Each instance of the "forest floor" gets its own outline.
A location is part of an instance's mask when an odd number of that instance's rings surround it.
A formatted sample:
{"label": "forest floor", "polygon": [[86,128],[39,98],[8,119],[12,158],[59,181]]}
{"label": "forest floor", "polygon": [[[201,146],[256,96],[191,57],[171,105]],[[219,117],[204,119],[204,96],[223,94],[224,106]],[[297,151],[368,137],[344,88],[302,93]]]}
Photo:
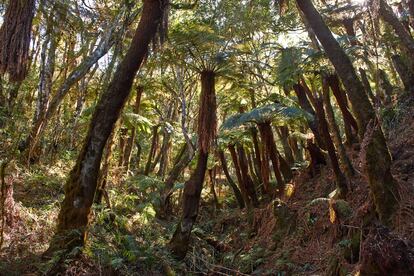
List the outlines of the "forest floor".
{"label": "forest floor", "polygon": [[[351,190],[346,205],[328,199],[329,194],[335,189],[333,174],[326,166],[312,179],[306,169],[297,173],[293,181],[289,185],[289,197],[285,196],[284,203],[276,201],[262,205],[250,214],[239,210],[233,201],[227,199],[221,202],[222,208],[217,209],[207,195],[201,206],[197,225],[194,230],[192,246],[184,262],[177,262],[170,256],[166,247],[174,229],[177,217],[165,222],[156,218],[153,206],[156,190],[151,184],[144,187],[139,184],[139,178],[130,177],[111,187],[109,192],[112,208],[108,209],[103,206],[95,206],[88,244],[80,257],[77,251],[65,260],[66,270],[63,275],[173,275],[172,270],[178,275],[321,275],[327,274],[344,275],[359,270],[365,249],[360,246],[355,247],[355,238],[365,237],[372,234],[360,228],[371,206],[367,181],[362,176],[358,150],[349,150],[349,154],[358,173],[350,181]],[[63,185],[65,177],[73,164],[73,159],[68,157],[51,167],[39,165],[26,170],[16,165],[14,173],[14,196],[16,207],[13,227],[5,229],[3,247],[0,252],[0,275],[42,275],[51,269],[52,261],[46,262],[40,256],[46,250],[55,226],[60,202],[63,198]],[[392,172],[399,184],[401,203],[395,219],[394,234],[407,240],[414,240],[414,99],[405,99],[393,108],[382,112],[383,125],[386,130],[393,160]],[[224,186],[219,195],[226,192]]]}

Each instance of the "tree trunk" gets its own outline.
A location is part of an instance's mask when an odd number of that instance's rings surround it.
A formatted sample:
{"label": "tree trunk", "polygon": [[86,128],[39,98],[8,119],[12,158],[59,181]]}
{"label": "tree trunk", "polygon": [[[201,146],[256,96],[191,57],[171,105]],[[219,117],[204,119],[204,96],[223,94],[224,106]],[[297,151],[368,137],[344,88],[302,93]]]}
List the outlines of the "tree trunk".
{"label": "tree trunk", "polygon": [[156,150],[157,141],[158,133],[158,125],[154,125],[156,126],[153,126],[152,135],[151,147],[149,153],[147,161],[144,172],[144,175],[148,175],[150,172],[152,164],[152,160],[155,154]]}
{"label": "tree trunk", "polygon": [[401,42],[406,49],[411,58],[411,62],[414,62],[414,40],[411,35],[399,20],[397,16],[394,13],[391,7],[387,4],[386,0],[376,0],[379,7],[379,11],[378,9],[379,14],[383,20],[389,24],[394,30],[394,31],[401,41]]}
{"label": "tree trunk", "polygon": [[414,90],[414,76],[413,72],[406,63],[403,58],[399,55],[393,55],[391,58],[398,74],[402,81],[404,85],[405,90],[413,94]]}
{"label": "tree trunk", "polygon": [[171,213],[171,204],[170,199],[173,192],[174,184],[177,180],[182,171],[186,168],[193,158],[195,153],[194,150],[190,150],[187,144],[185,144],[179,154],[174,165],[165,181],[165,186],[161,193],[160,207],[158,213],[157,211],[157,216],[164,219],[167,219]]}
{"label": "tree trunk", "polygon": [[248,195],[248,193],[246,185],[242,176],[240,164],[236,149],[234,145],[229,145],[228,148],[231,155],[236,175],[243,200],[249,210],[252,206],[252,203]]}
{"label": "tree trunk", "polygon": [[340,168],[338,160],[336,154],[334,145],[330,135],[329,130],[328,124],[325,118],[325,113],[323,108],[323,104],[321,99],[317,99],[317,104],[316,108],[317,114],[322,131],[321,132],[324,138],[333,171],[335,176],[337,188],[339,193],[338,193],[340,198],[345,198],[348,191],[346,180]]}
{"label": "tree trunk", "polygon": [[363,85],[367,94],[369,98],[374,104],[376,103],[376,99],[372,91],[367,75],[365,70],[361,68],[359,68],[359,70]]}
{"label": "tree trunk", "polygon": [[[131,130],[131,134],[129,138],[128,137],[127,145],[125,151],[124,163],[121,165],[126,169],[123,169],[127,172],[129,171],[131,156],[135,139],[136,133],[136,129],[133,127]],[[133,110],[134,113],[137,114],[139,113],[140,106],[142,94],[143,94],[143,86],[138,86],[137,89],[137,93],[135,102]]]}
{"label": "tree trunk", "polygon": [[315,8],[310,0],[297,0],[297,4],[304,14],[322,45],[329,59],[335,68],[338,75],[341,79],[348,93],[358,125],[359,136],[362,140],[366,126],[369,122],[371,118],[375,117],[375,113],[369,100],[364,92],[364,88],[355,71],[350,60],[333,36],[330,30],[325,23],[319,13]]}
{"label": "tree trunk", "polygon": [[360,140],[362,140],[368,125],[371,124],[373,130],[365,136],[371,135],[370,139],[365,137],[367,150],[363,152],[367,161],[366,172],[374,199],[376,210],[382,222],[388,224],[397,205],[398,200],[393,192],[396,188],[396,183],[390,171],[391,159],[386,141],[380,126],[373,124],[377,121],[374,109],[369,101],[362,84],[357,76],[350,60],[333,36],[329,29],[318,12],[315,8],[310,0],[297,0],[298,5],[308,19],[312,27],[325,50],[327,56],[334,66],[348,93],[358,124],[359,134]]}
{"label": "tree trunk", "polygon": [[294,159],[292,150],[289,144],[288,137],[289,139],[289,128],[286,126],[281,126],[275,129],[279,137],[282,144],[285,155],[286,162],[287,162],[289,166],[292,166],[294,163]]}
{"label": "tree trunk", "polygon": [[261,169],[262,159],[260,150],[259,141],[257,133],[257,128],[255,127],[253,128],[252,126],[251,130],[252,138],[254,149],[254,164],[255,170],[259,180],[259,182],[263,182]]}
{"label": "tree trunk", "polygon": [[344,126],[345,130],[345,134],[347,138],[347,144],[351,145],[358,141],[354,135],[353,130],[358,134],[358,126],[356,121],[353,116],[349,111],[348,102],[345,92],[341,88],[339,80],[336,74],[332,74],[327,77],[327,81],[333,92],[334,96],[343,116]]}
{"label": "tree trunk", "polygon": [[170,243],[170,247],[174,255],[179,259],[183,259],[188,251],[190,239],[191,231],[198,215],[199,203],[207,166],[209,149],[211,144],[215,139],[216,133],[216,122],[217,124],[216,114],[215,73],[212,71],[203,71],[201,74],[201,90],[198,123],[198,127],[197,131],[199,148],[197,165],[189,180],[185,183],[183,197],[183,211],[181,221],[178,225]]}
{"label": "tree trunk", "polygon": [[258,201],[255,189],[254,184],[250,175],[249,176],[248,162],[244,148],[240,145],[236,146],[237,151],[242,180],[246,189],[248,195],[254,207],[258,207]]}
{"label": "tree trunk", "polygon": [[[277,151],[271,126],[269,121],[265,123],[262,123],[258,124],[260,134],[262,143],[265,145],[269,158],[272,162],[273,168],[279,191],[281,193],[284,189],[284,183],[280,172]],[[269,195],[273,196],[273,191],[270,190],[270,186],[269,188],[268,186],[266,191]]]}
{"label": "tree trunk", "polygon": [[314,116],[314,120],[308,122],[309,127],[312,131],[315,137],[316,141],[318,145],[321,149],[325,149],[324,141],[321,136],[319,129],[319,126],[315,111],[309,101],[304,88],[300,83],[293,85],[293,88],[298,98],[299,105],[300,105],[302,109],[303,109],[309,113]]}
{"label": "tree trunk", "polygon": [[30,152],[35,149],[50,120],[56,112],[61,103],[70,90],[71,87],[87,74],[93,65],[103,56],[107,53],[114,43],[114,30],[111,30],[106,36],[102,38],[99,44],[95,50],[86,58],[70,73],[68,78],[64,81],[52,98],[46,112],[45,111],[44,116],[40,117],[33,125],[27,138],[26,144],[28,148],[28,157],[30,156]]}
{"label": "tree trunk", "polygon": [[322,83],[323,100],[325,109],[326,116],[329,123],[329,128],[333,135],[333,140],[336,146],[336,148],[340,157],[341,162],[344,168],[345,173],[349,180],[353,176],[355,172],[353,167],[346,153],[346,151],[342,141],[340,133],[339,128],[336,123],[335,118],[334,112],[330,100],[330,96],[328,83],[325,76],[323,76]]}
{"label": "tree trunk", "polygon": [[75,247],[83,245],[86,238],[88,219],[95,194],[103,150],[125,103],[129,95],[136,74],[148,53],[149,44],[156,34],[166,8],[166,2],[157,0],[144,0],[142,15],[130,46],[123,60],[119,65],[107,90],[102,94],[92,118],[87,136],[74,168],[71,172],[65,186],[65,197],[62,203],[58,219],[57,232],[50,245],[48,253],[52,253],[58,250],[65,249],[69,251]]}
{"label": "tree trunk", "polygon": [[29,57],[29,49],[31,40],[32,24],[35,11],[35,0],[28,0],[24,1],[9,1],[4,17],[4,21],[0,29],[0,39],[1,43],[0,50],[0,74],[8,73],[10,81],[16,82],[24,80],[27,74]]}
{"label": "tree trunk", "polygon": [[243,199],[242,195],[239,189],[231,177],[228,170],[227,162],[225,158],[224,152],[221,150],[219,150],[218,153],[219,158],[222,165],[222,168],[225,175],[228,183],[232,189],[236,198],[237,201],[240,209],[242,209],[245,207],[245,203]]}

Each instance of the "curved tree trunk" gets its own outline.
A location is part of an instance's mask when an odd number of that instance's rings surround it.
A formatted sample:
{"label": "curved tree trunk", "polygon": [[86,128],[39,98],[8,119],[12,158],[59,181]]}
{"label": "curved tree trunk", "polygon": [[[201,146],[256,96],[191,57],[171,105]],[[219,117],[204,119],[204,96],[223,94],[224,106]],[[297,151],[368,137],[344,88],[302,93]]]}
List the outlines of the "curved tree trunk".
{"label": "curved tree trunk", "polygon": [[216,106],[215,83],[215,73],[211,71],[203,71],[201,74],[201,87],[200,104],[198,122],[198,128],[197,132],[199,149],[196,169],[191,175],[189,180],[185,183],[183,195],[183,211],[181,220],[178,224],[175,232],[171,240],[169,245],[174,255],[179,259],[183,259],[188,251],[190,239],[191,231],[198,215],[199,204],[204,180],[207,167],[209,147],[215,138],[216,132]]}
{"label": "curved tree trunk", "polygon": [[167,5],[165,1],[153,0],[145,0],[141,18],[130,46],[123,60],[119,65],[107,90],[102,94],[92,118],[87,136],[76,163],[65,185],[65,197],[62,203],[58,218],[57,232],[54,239],[52,239],[48,253],[63,249],[70,250],[77,246],[83,245],[86,238],[88,219],[95,194],[103,150],[125,103],[129,95],[136,74],[148,53],[149,44],[154,37],[160,24]]}
{"label": "curved tree trunk", "polygon": [[237,151],[242,180],[246,189],[248,195],[254,207],[258,206],[258,201],[253,181],[249,173],[248,162],[248,160],[246,156],[246,153],[242,145],[237,145],[236,150],[237,148]]}

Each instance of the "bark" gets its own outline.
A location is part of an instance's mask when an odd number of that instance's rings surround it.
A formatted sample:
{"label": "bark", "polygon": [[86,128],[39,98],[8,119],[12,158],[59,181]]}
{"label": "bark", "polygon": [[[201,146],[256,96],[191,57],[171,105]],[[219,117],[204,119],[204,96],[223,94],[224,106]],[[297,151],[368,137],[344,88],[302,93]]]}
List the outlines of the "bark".
{"label": "bark", "polygon": [[[277,180],[277,187],[278,187],[280,193],[284,190],[284,183],[279,167],[278,155],[271,126],[269,121],[265,123],[262,123],[258,124],[260,136],[261,136],[262,144],[263,142],[270,160],[272,161],[273,168],[276,180]],[[270,190],[270,187],[265,187],[265,189],[266,193],[272,196],[274,192]]]}
{"label": "bark", "polygon": [[310,157],[310,163],[308,167],[309,172],[312,177],[316,176],[319,171],[319,167],[322,165],[326,165],[326,160],[324,155],[318,146],[313,143],[311,139],[310,138],[307,142],[306,149],[308,150]]}
{"label": "bark", "polygon": [[195,171],[191,174],[190,179],[184,184],[183,201],[183,211],[181,221],[178,225],[169,245],[174,255],[179,259],[183,259],[188,251],[190,239],[191,231],[198,215],[199,204],[208,161],[208,154],[210,146],[215,139],[216,133],[216,110],[217,106],[216,102],[215,85],[215,73],[212,71],[203,71],[201,74],[201,90],[197,132],[198,136],[198,144],[199,148],[197,164]]}
{"label": "bark", "polygon": [[318,144],[320,148],[325,149],[325,146],[319,130],[319,126],[318,119],[317,119],[315,111],[309,101],[304,88],[300,83],[293,85],[293,87],[295,92],[298,98],[299,105],[300,105],[302,109],[303,109],[312,115],[313,115],[314,119],[312,121],[308,121],[309,128],[311,129]]}
{"label": "bark", "polygon": [[56,112],[61,103],[72,87],[75,84],[86,75],[97,61],[107,53],[114,43],[116,35],[114,34],[114,30],[110,30],[101,40],[97,48],[74,69],[69,75],[58,89],[54,96],[51,100],[46,112],[34,123],[26,142],[27,146],[29,147],[28,152],[28,157],[30,157],[30,153],[35,149],[49,122]]}
{"label": "bark", "polygon": [[335,147],[332,140],[331,136],[330,136],[328,124],[325,118],[325,113],[323,107],[323,103],[321,99],[317,99],[317,104],[316,109],[322,131],[321,131],[323,136],[325,140],[325,143],[327,147],[328,155],[330,159],[332,168],[335,176],[338,193],[339,198],[345,198],[348,191],[346,179],[340,168],[337,156],[336,157]]}
{"label": "bark", "polygon": [[352,131],[352,130],[358,133],[358,125],[354,117],[349,110],[348,100],[344,90],[342,90],[339,80],[336,74],[330,74],[326,79],[329,86],[331,87],[333,94],[340,109],[343,117],[346,134],[348,142],[351,143],[356,142],[356,140]]}
{"label": "bark", "polygon": [[160,207],[158,213],[157,211],[157,216],[164,219],[167,219],[171,213],[171,203],[170,199],[173,193],[174,184],[177,180],[180,175],[189,164],[194,156],[194,150],[190,150],[187,144],[185,144],[178,155],[178,156],[174,165],[165,181],[165,186],[161,193]]}
{"label": "bark", "polygon": [[359,43],[356,37],[356,35],[354,27],[354,23],[355,19],[353,18],[347,18],[341,21],[345,29],[346,33],[348,37],[349,43],[350,41],[351,46],[355,46],[359,45]]}
{"label": "bark", "polygon": [[282,144],[285,156],[286,161],[290,167],[291,166],[294,164],[294,159],[292,150],[289,144],[289,139],[288,141],[289,135],[289,128],[286,126],[281,126],[276,129],[276,131]]}
{"label": "bark", "polygon": [[223,151],[219,149],[218,154],[222,167],[222,169],[226,177],[226,179],[233,191],[237,201],[240,209],[242,209],[245,207],[245,203],[243,199],[242,195],[239,189],[233,180],[229,173],[226,159]]}
{"label": "bark", "polygon": [[246,185],[242,176],[239,160],[236,150],[235,146],[233,145],[229,145],[228,148],[231,155],[236,175],[243,200],[249,210],[252,206],[252,203],[248,195],[247,189]]}
{"label": "bark", "polygon": [[391,58],[398,74],[402,81],[404,85],[405,90],[413,94],[414,90],[414,76],[413,72],[406,63],[400,55],[393,55]]}
{"label": "bark", "polygon": [[375,117],[375,112],[364,91],[364,88],[357,75],[350,60],[332,34],[319,13],[315,8],[310,0],[297,0],[297,4],[304,14],[322,45],[327,56],[335,68],[337,73],[345,87],[351,102],[354,113],[358,124],[359,136],[362,139],[365,129],[371,118]]}
{"label": "bark", "polygon": [[393,92],[393,88],[384,70],[379,69],[378,71],[379,85],[379,89],[381,92],[381,98],[384,105],[387,105],[391,103],[391,99]]}
{"label": "bark", "polygon": [[391,26],[410,56],[412,61],[414,61],[414,40],[411,35],[404,26],[399,20],[397,16],[394,13],[392,9],[385,0],[376,0],[376,5],[378,5],[378,12],[381,18]]}
{"label": "bark", "polygon": [[255,127],[253,128],[252,126],[251,131],[252,138],[254,149],[254,166],[257,177],[258,175],[259,182],[263,183],[261,168],[262,159],[261,154],[257,132],[257,128]]}
{"label": "bark", "polygon": [[79,155],[75,166],[71,172],[65,186],[65,197],[62,203],[58,219],[57,232],[55,238],[51,242],[47,255],[61,249],[70,250],[77,246],[83,245],[86,238],[88,220],[97,185],[99,171],[103,150],[125,103],[129,95],[136,74],[147,55],[150,42],[154,38],[163,16],[166,5],[165,1],[151,0],[145,0],[143,6],[141,18],[132,40],[130,47],[121,63],[120,63],[108,88],[102,95],[98,103],[90,124],[89,130],[82,149]]}
{"label": "bark", "polygon": [[[121,165],[123,166],[125,171],[128,172],[129,170],[131,157],[133,146],[135,142],[136,133],[136,129],[134,127],[131,129],[131,133],[128,139],[125,151],[125,155],[123,164]],[[133,110],[134,113],[137,114],[139,113],[140,106],[142,94],[143,94],[143,87],[138,85],[137,89],[137,93],[135,102]]]}
{"label": "bark", "polygon": [[28,72],[29,54],[29,50],[31,39],[32,27],[32,23],[35,11],[35,0],[27,0],[25,1],[9,1],[4,17],[4,21],[0,29],[0,39],[1,43],[0,50],[0,74],[8,73],[10,81],[17,82],[24,80]]}
{"label": "bark", "polygon": [[[308,19],[319,40],[324,48],[326,54],[335,68],[347,91],[358,125],[360,141],[362,140],[369,124],[373,125],[377,121],[374,109],[369,101],[362,84],[357,76],[350,60],[333,36],[329,29],[318,12],[315,8],[310,0],[297,0],[298,5]],[[380,126],[376,125],[374,126],[367,147],[371,150],[365,151],[365,157],[367,161],[367,168],[366,172],[374,198],[375,207],[379,215],[383,222],[388,222],[396,209],[398,200],[391,200],[396,197],[393,192],[396,186],[395,181],[390,171],[391,163],[391,159],[386,141]]]}
{"label": "bark", "polygon": [[242,180],[246,189],[248,195],[254,207],[258,207],[258,201],[253,181],[249,173],[248,165],[248,161],[246,155],[246,153],[242,145],[237,145],[236,147],[237,151]]}
{"label": "bark", "polygon": [[150,172],[152,164],[152,160],[155,154],[156,150],[158,134],[158,125],[154,125],[156,126],[153,126],[152,135],[151,146],[148,157],[144,172],[144,175],[148,175]]}
{"label": "bark", "polygon": [[126,127],[122,127],[120,130],[119,137],[119,154],[118,167],[122,167],[124,163],[126,147],[127,145],[127,140],[128,130]]}
{"label": "bark", "polygon": [[333,140],[335,144],[337,150],[342,164],[346,175],[350,180],[355,173],[354,169],[346,153],[346,151],[342,141],[340,133],[339,128],[336,123],[335,118],[334,112],[331,104],[330,99],[329,87],[325,76],[323,76],[322,85],[323,95],[323,99],[326,116],[329,123],[329,128],[332,133]]}
{"label": "bark", "polygon": [[116,133],[115,128],[108,139],[107,143],[105,147],[105,156],[99,174],[97,188],[95,196],[95,203],[99,204],[101,203],[103,198],[105,197],[107,206],[107,208],[110,208],[111,206],[108,195],[107,190],[108,176],[112,154],[114,147],[114,134]]}
{"label": "bark", "polygon": [[361,68],[359,68],[359,71],[364,88],[368,96],[372,103],[376,103],[376,99],[372,91],[367,75],[365,70]]}

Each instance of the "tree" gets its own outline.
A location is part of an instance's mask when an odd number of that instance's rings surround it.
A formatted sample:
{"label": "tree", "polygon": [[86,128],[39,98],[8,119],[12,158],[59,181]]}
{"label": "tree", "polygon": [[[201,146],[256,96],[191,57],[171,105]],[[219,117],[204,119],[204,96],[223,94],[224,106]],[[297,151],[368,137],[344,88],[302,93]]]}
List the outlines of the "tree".
{"label": "tree", "polygon": [[29,50],[32,28],[32,22],[35,11],[35,0],[23,0],[21,1],[9,1],[9,5],[7,7],[5,15],[5,19],[0,29],[0,39],[1,43],[0,52],[0,74],[8,73],[11,81],[21,81],[26,77],[28,68]]}
{"label": "tree", "polygon": [[382,223],[387,225],[391,225],[392,216],[398,205],[397,185],[390,171],[391,159],[384,135],[380,126],[378,125],[374,109],[369,101],[363,85],[359,79],[349,58],[335,39],[319,13],[315,8],[310,0],[297,0],[297,4],[307,19],[323,47],[327,56],[335,68],[347,91],[358,123],[359,135],[361,141],[365,138],[364,142],[366,157],[366,172],[378,215]]}
{"label": "tree", "polygon": [[102,95],[98,103],[90,124],[89,130],[82,149],[65,185],[65,197],[59,215],[56,235],[50,245],[49,252],[61,249],[69,250],[84,243],[86,237],[88,218],[95,194],[100,164],[104,147],[112,131],[131,89],[136,72],[140,69],[145,58],[148,54],[149,43],[153,40],[159,28],[162,24],[168,2],[155,0],[145,0],[140,21],[136,30],[131,44],[124,58],[117,68],[113,78],[107,89]]}

